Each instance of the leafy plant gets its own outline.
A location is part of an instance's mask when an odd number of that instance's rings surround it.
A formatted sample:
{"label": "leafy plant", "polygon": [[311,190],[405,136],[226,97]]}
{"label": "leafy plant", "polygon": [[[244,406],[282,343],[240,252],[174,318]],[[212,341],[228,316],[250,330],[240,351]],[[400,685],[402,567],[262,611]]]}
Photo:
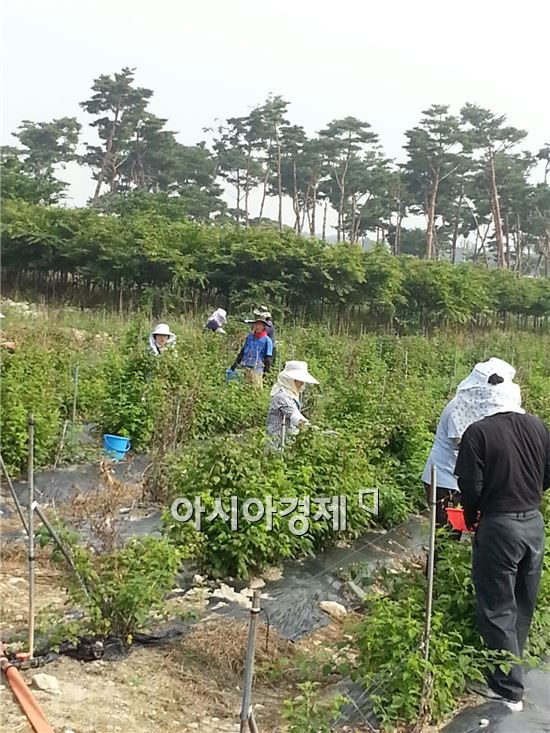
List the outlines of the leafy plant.
{"label": "leafy plant", "polygon": [[[511,655],[489,651],[484,647],[475,627],[475,599],[470,578],[470,548],[468,543],[457,543],[442,537],[434,583],[434,595],[429,662],[425,661],[422,647],[425,615],[425,580],[422,570],[410,565],[396,574],[382,570],[377,578],[379,592],[370,594],[367,599],[367,616],[351,630],[354,662],[342,665],[341,672],[348,672],[369,691],[376,713],[386,729],[391,730],[397,725],[415,722],[423,715],[428,722],[436,723],[454,709],[469,680],[483,681],[487,670],[499,666],[505,670],[515,661]],[[547,639],[550,626],[543,598],[533,626],[530,660],[532,664],[547,647],[546,643],[540,644],[540,635]],[[542,583],[548,584],[548,569]]]}
{"label": "leafy plant", "polygon": [[339,696],[327,699],[321,699],[319,692],[319,683],[307,681],[297,685],[300,693],[297,697],[285,700],[283,707],[283,720],[288,724],[287,733],[331,733],[336,718],[343,702],[343,698]]}

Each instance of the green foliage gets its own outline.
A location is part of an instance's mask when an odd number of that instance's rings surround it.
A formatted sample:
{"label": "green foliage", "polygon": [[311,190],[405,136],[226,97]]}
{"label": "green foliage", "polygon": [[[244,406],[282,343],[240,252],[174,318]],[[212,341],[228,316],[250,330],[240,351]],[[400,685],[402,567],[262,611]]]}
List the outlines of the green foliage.
{"label": "green foliage", "polygon": [[[237,440],[224,438],[198,444],[181,455],[168,458],[163,479],[171,489],[171,498],[185,497],[192,502],[198,496],[205,510],[200,533],[193,525],[175,520],[167,510],[164,517],[165,530],[172,539],[182,546],[193,547],[201,568],[213,575],[247,577],[251,571],[289,558],[312,554],[315,550],[333,545],[340,537],[355,537],[374,522],[373,516],[358,506],[359,490],[369,482],[369,465],[362,453],[356,450],[350,440],[324,436],[308,430],[298,436],[293,446],[284,456],[266,452],[264,435],[252,433]],[[331,497],[344,495],[347,500],[347,527],[338,532],[333,527],[331,518],[303,521],[303,510],[296,508],[285,517],[279,513],[289,506],[283,499],[296,499],[302,502],[311,497],[312,515],[316,510],[315,497]],[[267,526],[265,517],[253,524],[243,518],[243,501],[256,498],[264,501],[271,496],[274,511],[271,530]],[[236,497],[238,502],[238,531],[231,530],[231,523],[220,518],[208,521],[218,497],[226,513],[230,515],[231,497]]]}
{"label": "green foliage", "polygon": [[[33,272],[33,288],[42,288],[47,282],[56,283],[59,291],[91,302],[90,285],[103,301],[121,291],[133,298],[146,288],[161,289],[166,301],[172,296],[188,307],[189,303],[222,299],[234,310],[265,298],[284,312],[332,321],[380,325],[406,333],[446,326],[491,325],[502,320],[506,326],[512,317],[540,327],[550,314],[549,279],[522,278],[512,271],[499,271],[466,264],[453,266],[448,262],[425,262],[409,256],[392,257],[382,245],[369,253],[352,244],[329,245],[313,238],[305,238],[288,231],[280,233],[264,227],[243,229],[232,226],[203,226],[173,215],[171,199],[151,201],[148,195],[135,196],[144,206],[129,199],[119,214],[107,214],[89,209],[66,209],[38,206],[12,198],[5,203],[2,220],[3,266],[7,275],[25,284],[26,274]],[[74,284],[67,290],[67,279]]]}
{"label": "green foliage", "polygon": [[26,468],[28,457],[28,420],[30,411],[34,414],[35,428],[35,462],[37,466],[47,464],[54,456],[61,437],[61,423],[70,402],[71,382],[70,372],[66,367],[67,352],[47,345],[29,342],[25,344],[13,354],[2,354],[1,384],[2,388],[2,407],[0,417],[0,429],[2,437],[2,454],[10,472],[18,473]]}
{"label": "green foliage", "polygon": [[[62,539],[70,548],[76,568],[88,591],[86,595],[77,579],[66,567],[64,559],[56,548],[52,554],[53,559],[66,571],[69,596],[84,612],[85,616],[79,623],[79,633],[104,636],[113,635],[131,643],[132,634],[144,626],[148,619],[162,607],[166,595],[173,587],[183,554],[165,539],[151,537],[130,539],[122,548],[103,553],[98,553],[78,545],[76,534],[65,531],[61,532]],[[40,538],[43,545],[50,541],[45,531]]]}
{"label": "green foliage", "polygon": [[288,733],[331,733],[336,718],[343,702],[343,698],[339,696],[329,699],[321,699],[319,691],[319,683],[307,681],[297,685],[300,693],[297,697],[285,700],[283,708],[283,719],[288,727]]}
{"label": "green foliage", "polygon": [[[434,595],[429,662],[425,663],[422,644],[424,626],[426,581],[422,570],[410,565],[395,575],[383,570],[378,577],[379,592],[368,596],[366,617],[352,629],[354,664],[341,671],[351,671],[352,677],[370,690],[376,713],[388,731],[399,724],[416,722],[423,711],[427,716],[427,722],[436,723],[451,712],[469,680],[483,681],[486,669],[499,665],[504,669],[513,661],[511,657],[484,649],[475,627],[475,598],[470,577],[471,551],[469,542],[457,543],[442,536],[434,583]],[[530,636],[530,661],[537,664],[548,652],[550,618],[545,603],[544,591],[550,581],[549,553],[547,551],[539,604]]]}

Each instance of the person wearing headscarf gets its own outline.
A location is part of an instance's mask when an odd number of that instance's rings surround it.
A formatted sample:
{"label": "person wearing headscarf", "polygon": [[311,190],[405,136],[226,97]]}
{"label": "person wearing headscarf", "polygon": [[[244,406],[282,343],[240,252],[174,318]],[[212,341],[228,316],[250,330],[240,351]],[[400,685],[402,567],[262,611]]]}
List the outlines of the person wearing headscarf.
{"label": "person wearing headscarf", "polygon": [[267,323],[264,317],[256,316],[252,325],[252,331],[248,334],[242,347],[234,362],[230,368],[229,372],[234,373],[238,366],[243,367],[248,381],[255,387],[262,388],[263,384],[263,377],[264,373],[268,373],[271,367],[273,348],[272,342],[267,333]]}
{"label": "person wearing headscarf", "polygon": [[152,353],[157,356],[165,352],[166,350],[174,347],[176,342],[176,336],[170,329],[167,323],[158,323],[149,336],[149,348]]}
{"label": "person wearing headscarf", "polygon": [[301,397],[306,384],[320,384],[309,372],[306,361],[287,361],[283,370],[279,374],[276,382],[271,391],[271,400],[267,415],[266,431],[273,447],[280,449],[284,447],[287,436],[295,435],[303,425],[309,425],[309,420],[301,413]]}
{"label": "person wearing headscarf", "polygon": [[[492,365],[478,371],[468,383],[466,408],[485,411],[486,415],[466,428],[462,436],[455,471],[462,496],[465,524],[470,529],[476,529],[472,552],[472,578],[476,594],[477,626],[487,649],[511,654],[517,659],[523,655],[537,599],[544,557],[545,534],[543,517],[540,510],[544,490],[550,488],[550,432],[543,420],[522,410],[520,388],[512,382],[514,372],[494,369]],[[472,685],[474,691],[490,699],[500,701],[515,713],[522,710],[524,689],[522,664],[514,662],[507,667],[497,666],[487,674],[486,685]],[[464,411],[456,409],[454,419],[462,425]]]}
{"label": "person wearing headscarf", "polygon": [[207,322],[204,330],[209,330],[215,333],[221,334],[225,334],[226,332],[223,327],[227,321],[227,313],[225,309],[221,308],[217,308],[212,314],[209,318]]}
{"label": "person wearing headscarf", "polygon": [[[515,370],[510,364],[498,358],[493,357],[486,361],[476,364],[471,373],[459,384],[455,395],[444,409],[438,424],[433,445],[427,460],[422,477],[425,487],[427,497],[429,502],[432,464],[436,467],[437,492],[436,523],[438,527],[447,526],[446,507],[459,505],[462,499],[455,473],[460,441],[469,425],[505,408],[522,412],[519,386],[513,382]],[[461,533],[453,530],[451,533],[456,539],[460,538]]]}

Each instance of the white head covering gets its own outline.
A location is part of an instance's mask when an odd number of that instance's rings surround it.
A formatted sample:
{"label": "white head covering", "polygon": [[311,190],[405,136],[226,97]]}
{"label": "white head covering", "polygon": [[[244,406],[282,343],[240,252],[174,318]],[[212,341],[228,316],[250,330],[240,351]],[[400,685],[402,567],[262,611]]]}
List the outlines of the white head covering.
{"label": "white head covering", "polygon": [[168,340],[164,348],[173,347],[176,341],[176,336],[170,329],[167,323],[158,323],[149,336],[149,346],[151,351],[156,355],[161,353],[158,345],[155,339],[155,335],[163,335],[168,336]]}
{"label": "white head covering", "polygon": [[[452,401],[453,405],[449,419],[450,425],[449,435],[453,432],[453,437],[461,438],[468,426],[473,423],[491,415],[503,412],[511,412],[522,413],[526,412],[521,408],[521,391],[519,385],[513,382],[516,371],[510,364],[498,358],[492,357],[487,361],[476,364],[470,375],[458,385],[456,396]],[[492,386],[487,380],[495,373],[505,381]]]}
{"label": "white head covering", "polygon": [[286,361],[284,370],[279,373],[277,380],[271,390],[271,397],[278,393],[277,392],[282,391],[292,398],[299,401],[300,397],[300,393],[296,387],[295,380],[310,384],[320,384],[309,372],[307,362],[301,361]]}
{"label": "white head covering", "polygon": [[217,308],[212,314],[210,318],[215,320],[221,327],[226,323],[227,319],[227,313],[225,309],[221,308]]}

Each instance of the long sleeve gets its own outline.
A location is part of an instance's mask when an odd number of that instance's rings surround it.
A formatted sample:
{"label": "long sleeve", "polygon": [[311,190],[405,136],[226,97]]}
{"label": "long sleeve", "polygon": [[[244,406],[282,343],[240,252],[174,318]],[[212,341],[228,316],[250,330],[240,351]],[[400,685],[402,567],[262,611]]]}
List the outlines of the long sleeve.
{"label": "long sleeve", "polygon": [[237,356],[233,365],[233,368],[237,368],[235,367],[241,362],[244,355],[244,344]]}
{"label": "long sleeve", "polygon": [[458,478],[458,485],[461,492],[465,522],[469,529],[473,527],[477,519],[480,499],[483,489],[484,461],[484,453],[482,441],[474,427],[470,426],[464,434],[460,446],[455,470],[455,474]]}
{"label": "long sleeve", "polygon": [[550,489],[550,431],[547,430],[547,437],[546,456],[544,476],[543,490]]}

